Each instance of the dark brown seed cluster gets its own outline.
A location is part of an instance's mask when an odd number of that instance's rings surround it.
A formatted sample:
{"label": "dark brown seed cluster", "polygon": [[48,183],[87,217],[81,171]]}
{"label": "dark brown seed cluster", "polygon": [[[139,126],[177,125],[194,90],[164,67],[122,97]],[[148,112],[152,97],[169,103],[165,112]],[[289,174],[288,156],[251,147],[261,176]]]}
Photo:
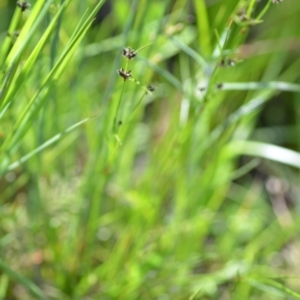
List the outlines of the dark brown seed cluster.
{"label": "dark brown seed cluster", "polygon": [[219,90],[223,88],[223,83],[219,83],[218,82],[217,87]]}
{"label": "dark brown seed cluster", "polygon": [[[136,56],[137,55],[137,51],[135,51],[129,48],[123,48],[123,56],[124,56],[130,60]],[[131,70],[127,71],[122,68],[120,69],[118,69],[117,72],[124,80],[125,81],[132,76],[131,74]]]}
{"label": "dark brown seed cluster", "polygon": [[153,85],[149,84],[147,87],[147,90],[151,92],[154,92],[155,91],[155,87]]}
{"label": "dark brown seed cluster", "polygon": [[[123,48],[123,56],[130,60],[137,56],[138,50],[134,50],[128,47],[127,48]],[[120,74],[118,75],[124,79],[124,81],[125,81],[131,77],[132,77],[131,70],[127,71],[126,69],[121,68],[117,70],[117,73]],[[150,84],[146,87],[147,91],[152,92],[155,90],[155,87]],[[138,84],[140,84],[140,82],[134,79],[131,79],[134,81]],[[127,64],[126,67],[128,64],[127,62]],[[141,47],[140,49],[142,49]]]}
{"label": "dark brown seed cluster", "polygon": [[124,80],[125,81],[129,78],[131,77],[131,70],[127,71],[126,71],[122,68],[117,70],[118,73]]}
{"label": "dark brown seed cluster", "polygon": [[23,12],[31,7],[31,6],[27,1],[23,1],[23,2],[18,1],[17,4],[17,5],[21,10]]}
{"label": "dark brown seed cluster", "polygon": [[246,10],[244,8],[240,9],[237,13],[237,15],[240,20],[240,21],[244,22],[249,20],[248,16],[246,14]]}
{"label": "dark brown seed cluster", "polygon": [[220,67],[233,66],[235,65],[235,61],[229,58],[224,58],[220,61],[219,65]]}
{"label": "dark brown seed cluster", "polygon": [[135,51],[129,48],[123,48],[123,56],[124,56],[130,60],[135,57],[136,57],[137,53],[137,51]]}

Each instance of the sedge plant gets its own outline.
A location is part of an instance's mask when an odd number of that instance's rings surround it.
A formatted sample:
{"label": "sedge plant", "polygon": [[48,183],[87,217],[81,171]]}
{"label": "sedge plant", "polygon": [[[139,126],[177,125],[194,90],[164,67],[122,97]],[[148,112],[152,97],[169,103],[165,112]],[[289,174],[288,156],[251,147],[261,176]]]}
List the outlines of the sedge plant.
{"label": "sedge plant", "polygon": [[[299,58],[294,52],[298,47],[299,33],[297,28],[300,6],[297,0],[274,1],[238,0],[219,1],[187,0],[79,1],[37,0],[32,2],[20,1],[10,9],[7,1],[0,5],[7,11],[7,24],[1,23],[0,136],[0,299],[277,299],[300,299],[297,265],[299,261],[297,185],[300,163],[299,123],[296,116],[299,109]],[[284,109],[290,110],[288,121],[282,125],[271,122],[285,119]]]}

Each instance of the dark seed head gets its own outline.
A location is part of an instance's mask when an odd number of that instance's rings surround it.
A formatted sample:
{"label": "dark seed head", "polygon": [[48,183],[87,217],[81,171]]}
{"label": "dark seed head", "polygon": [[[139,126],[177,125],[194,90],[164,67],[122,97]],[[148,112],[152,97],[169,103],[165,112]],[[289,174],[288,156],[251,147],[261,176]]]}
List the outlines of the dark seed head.
{"label": "dark seed head", "polygon": [[124,56],[130,60],[136,56],[137,54],[137,52],[129,48],[123,48],[123,56]]}
{"label": "dark seed head", "polygon": [[151,92],[154,92],[156,88],[152,85],[150,83],[147,87],[147,90]]}
{"label": "dark seed head", "polygon": [[18,0],[17,5],[21,10],[23,12],[31,7],[31,5],[27,2],[25,1],[21,2],[19,1]]}
{"label": "dark seed head", "polygon": [[218,89],[222,89],[223,85],[223,83],[218,83],[217,86]]}
{"label": "dark seed head", "polygon": [[118,69],[117,72],[124,80],[125,81],[129,78],[131,77],[131,70],[127,71],[126,71],[122,68],[120,69]]}
{"label": "dark seed head", "polygon": [[227,57],[228,58],[224,57],[226,58],[222,58],[220,62],[219,61],[219,65],[220,67],[233,66],[235,65],[235,60],[231,59]]}

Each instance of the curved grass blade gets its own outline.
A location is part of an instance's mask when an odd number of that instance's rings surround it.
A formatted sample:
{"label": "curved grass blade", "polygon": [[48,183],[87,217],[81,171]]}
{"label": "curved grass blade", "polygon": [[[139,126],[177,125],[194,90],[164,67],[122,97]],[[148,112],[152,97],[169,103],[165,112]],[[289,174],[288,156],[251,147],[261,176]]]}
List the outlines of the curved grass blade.
{"label": "curved grass blade", "polygon": [[264,291],[268,293],[268,294],[271,293],[287,297],[293,297],[296,299],[300,299],[300,294],[288,288],[282,284],[271,279],[259,279],[249,278],[251,279],[246,280],[249,284],[256,288]]}
{"label": "curved grass blade", "polygon": [[267,89],[284,91],[295,92],[300,92],[300,85],[298,84],[291,83],[285,82],[281,82],[277,81],[279,82],[249,82],[241,83],[237,82],[227,83],[222,83],[221,90],[260,90]]}
{"label": "curved grass blade", "polygon": [[22,70],[16,81],[13,85],[11,89],[8,91],[6,99],[4,101],[3,105],[7,105],[5,104],[9,101],[11,101],[16,97],[14,97],[20,88],[22,84],[22,83],[26,77],[32,69],[42,49],[50,35],[54,29],[59,17],[69,3],[69,0],[68,2],[64,2],[64,3],[60,8],[52,20],[50,24],[44,33],[26,61]]}
{"label": "curved grass blade", "polygon": [[196,9],[197,23],[199,34],[199,45],[204,55],[210,55],[211,53],[211,41],[210,26],[209,22],[207,9],[206,4],[204,0],[195,0],[194,3]]}
{"label": "curved grass blade", "polygon": [[78,30],[74,37],[66,47],[64,51],[50,72],[42,85],[32,98],[18,119],[10,136],[5,142],[2,146],[3,151],[10,151],[15,144],[20,140],[31,126],[29,119],[33,119],[35,115],[39,111],[46,97],[42,97],[42,99],[38,99],[40,95],[43,90],[47,95],[47,90],[48,90],[52,80],[59,77],[62,72],[71,58],[77,47],[85,35],[87,31],[90,27],[93,21],[93,17],[101,6],[103,1],[100,1],[95,8],[91,13],[87,19]]}
{"label": "curved grass blade", "polygon": [[200,67],[205,68],[207,64],[205,60],[201,55],[191,48],[192,47],[187,46],[187,43],[185,43],[176,37],[170,36],[168,36],[171,41],[172,41],[174,45],[191,57],[194,61],[198,63]]}
{"label": "curved grass blade", "polygon": [[64,131],[58,134],[57,134],[38,147],[34,150],[27,154],[17,161],[13,163],[8,166],[6,171],[8,171],[12,170],[16,168],[29,159],[38,153],[42,152],[45,149],[56,142],[75,129],[88,121],[92,119],[93,118],[87,118],[69,127]]}
{"label": "curved grass blade", "polygon": [[[4,63],[6,59],[6,55],[8,54],[11,43],[11,38],[8,36],[6,36],[6,37],[3,44],[1,48],[1,52],[0,56],[1,68]],[[8,33],[8,34],[12,34],[17,28],[19,20],[21,15],[21,11],[20,9],[16,9],[13,16],[9,26]]]}
{"label": "curved grass blade", "polygon": [[0,257],[0,269],[5,273],[11,278],[16,281],[27,289],[32,295],[36,297],[36,299],[43,300],[47,300],[47,298],[44,294],[42,290],[35,284],[31,281],[25,277],[11,269]]}
{"label": "curved grass blade", "polygon": [[53,0],[46,1],[42,0],[38,0],[33,7],[33,8],[29,16],[29,17],[23,27],[17,40],[10,52],[6,60],[5,64],[10,66],[23,51],[29,41],[32,37],[32,36],[40,22],[44,19],[50,5],[52,4]]}
{"label": "curved grass blade", "polygon": [[259,157],[271,160],[289,165],[300,169],[300,153],[292,150],[286,149],[282,147],[264,143],[252,141],[232,141],[228,146],[226,152],[230,155],[247,155]]}

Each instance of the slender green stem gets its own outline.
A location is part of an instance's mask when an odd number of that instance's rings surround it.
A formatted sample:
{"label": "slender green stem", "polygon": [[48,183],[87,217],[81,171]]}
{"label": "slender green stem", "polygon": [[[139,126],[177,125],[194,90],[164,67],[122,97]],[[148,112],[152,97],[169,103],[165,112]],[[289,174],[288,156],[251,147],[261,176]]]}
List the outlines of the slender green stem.
{"label": "slender green stem", "polygon": [[[113,132],[116,133],[118,132],[119,122],[120,121],[119,114],[120,108],[122,101],[126,80],[124,80],[121,91],[120,96],[118,100],[117,106],[114,115],[113,128]],[[125,71],[127,71],[129,63],[129,60],[127,60],[125,68]]]}
{"label": "slender green stem", "polygon": [[151,42],[143,46],[136,50],[136,52],[137,52],[152,44],[154,43]]}
{"label": "slender green stem", "polygon": [[140,105],[142,101],[145,97],[147,93],[145,92],[140,98],[134,107],[131,113],[129,119],[130,117],[130,121],[133,117],[135,112]]}
{"label": "slender green stem", "polygon": [[256,0],[252,0],[250,3],[250,4],[247,10],[247,17],[250,18],[251,18],[251,15],[254,8],[254,6],[256,2]]}
{"label": "slender green stem", "polygon": [[261,12],[256,18],[256,20],[259,20],[257,21],[261,20],[261,19],[265,14],[268,10],[272,2],[273,1],[269,0]]}

